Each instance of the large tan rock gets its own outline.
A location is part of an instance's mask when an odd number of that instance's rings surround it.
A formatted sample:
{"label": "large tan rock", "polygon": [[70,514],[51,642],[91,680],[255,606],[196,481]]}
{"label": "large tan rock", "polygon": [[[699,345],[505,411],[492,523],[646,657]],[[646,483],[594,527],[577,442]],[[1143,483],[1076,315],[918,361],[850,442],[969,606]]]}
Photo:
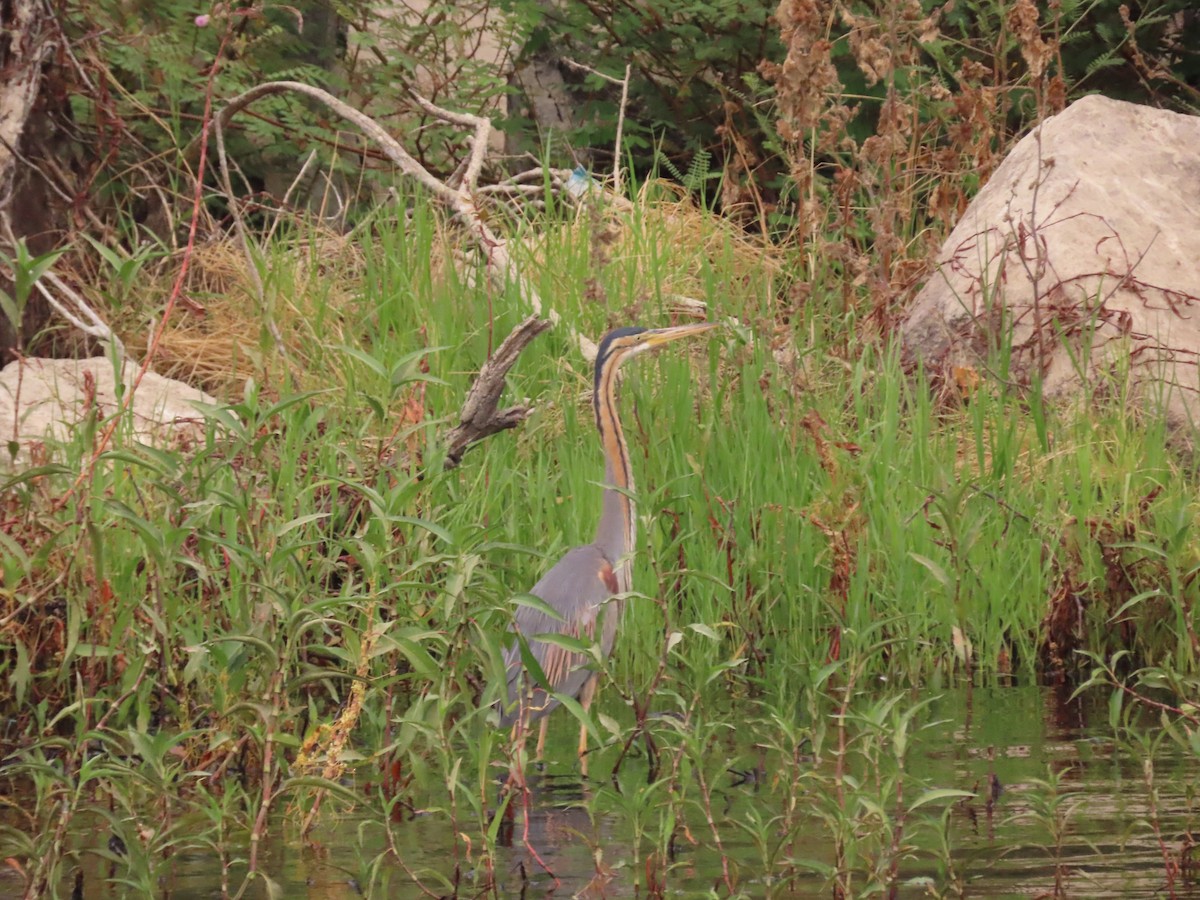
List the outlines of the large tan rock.
{"label": "large tan rock", "polygon": [[[82,360],[62,359],[27,359],[8,364],[0,373],[0,468],[19,468],[29,465],[31,444],[69,441],[75,430],[90,412],[105,420],[121,407],[113,364],[108,358],[100,357]],[[215,398],[182,382],[147,371],[134,396],[131,423],[132,432],[122,431],[137,441],[161,446],[189,444],[202,439],[205,422],[193,403],[218,404]],[[138,371],[136,366],[127,362],[123,370],[121,398]],[[15,436],[21,448],[15,460],[5,447]]]}
{"label": "large tan rock", "polygon": [[1012,378],[1028,384],[1040,375],[1048,396],[1073,392],[1083,383],[1100,384],[1108,377],[1160,409],[1177,425],[1200,421],[1200,119],[1094,96],[1077,101],[1019,142],[967,210],[940,251],[939,269],[917,296],[901,332],[906,354],[924,361],[928,369],[948,375],[953,366],[968,366],[982,372],[989,364],[989,350],[1003,345],[1011,323]]}

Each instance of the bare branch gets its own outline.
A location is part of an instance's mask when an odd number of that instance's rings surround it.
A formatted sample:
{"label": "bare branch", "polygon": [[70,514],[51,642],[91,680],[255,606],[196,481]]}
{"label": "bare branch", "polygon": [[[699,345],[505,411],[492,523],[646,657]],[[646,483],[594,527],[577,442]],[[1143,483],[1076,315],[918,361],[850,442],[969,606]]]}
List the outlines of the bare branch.
{"label": "bare branch", "polygon": [[446,434],[447,455],[444,467],[448,469],[456,467],[469,447],[492,434],[515,427],[527,418],[532,410],[526,406],[515,406],[498,411],[499,399],[504,387],[506,375],[526,346],[538,335],[550,327],[551,321],[530,316],[513,330],[484,365],[467,395],[460,416],[460,423]]}
{"label": "bare branch", "polygon": [[451,123],[473,128],[475,133],[467,163],[460,182],[462,189],[469,191],[476,189],[490,137],[492,123],[485,117],[451,111],[438,106],[410,89],[410,98],[427,113]]}
{"label": "bare branch", "polygon": [[[450,210],[456,220],[471,234],[486,260],[489,276],[502,288],[511,282],[516,285],[535,316],[546,315],[554,325],[561,320],[556,310],[544,309],[539,294],[530,282],[524,278],[509,254],[507,242],[492,231],[479,215],[470,188],[477,179],[491,126],[486,118],[448,111],[414,95],[415,101],[429,113],[475,129],[475,141],[463,179],[464,185],[456,190],[431,174],[373,119],[320,88],[294,81],[276,81],[257,85],[232,100],[214,119],[218,132],[240,111],[264,96],[289,92],[295,92],[319,101],[337,114],[359,127],[405,175],[412,177]],[[586,358],[595,358],[595,345],[582,334],[571,333]],[[194,152],[194,148],[188,148],[187,156]]]}
{"label": "bare branch", "polygon": [[613,190],[619,197],[622,193],[622,184],[621,169],[623,153],[622,145],[623,139],[623,129],[627,104],[631,71],[631,65],[627,63],[624,78],[621,83],[622,88],[614,148],[613,175],[614,181]]}
{"label": "bare branch", "polygon": [[[117,350],[120,359],[124,360],[126,356],[125,348],[122,342],[112,330],[86,302],[64,281],[52,271],[46,271],[34,285],[50,306],[73,326],[87,335],[113,344]],[[65,301],[48,289],[43,282],[49,282],[74,306],[74,310],[70,309]]]}
{"label": "bare branch", "polygon": [[574,69],[592,74],[610,83],[621,86],[621,96],[616,130],[613,160],[613,190],[617,195],[621,195],[622,183],[621,171],[623,128],[627,104],[631,70],[631,64],[626,65],[624,79],[619,79],[565,57],[561,61]]}
{"label": "bare branch", "polygon": [[570,58],[564,57],[560,60],[570,67],[596,76],[604,80],[616,85],[622,84],[622,80],[606,74],[584,64],[582,64]]}
{"label": "bare branch", "polygon": [[[497,409],[507,373],[525,346],[538,334],[561,320],[553,309],[545,309],[535,287],[524,278],[508,251],[508,243],[492,231],[478,213],[474,198],[492,126],[487,118],[446,110],[410,91],[413,101],[428,114],[474,130],[472,144],[465,166],[461,165],[449,183],[439,180],[420,164],[404,147],[373,119],[321,89],[298,82],[278,81],[255,86],[230,102],[214,119],[223,184],[236,214],[236,207],[224,152],[223,129],[236,113],[263,96],[293,91],[316,100],[361,129],[403,173],[416,180],[438,200],[469,233],[484,256],[487,275],[502,289],[512,282],[534,313],[513,331],[484,366],[468,394],[457,426],[446,435],[446,468],[456,467],[469,447],[485,437],[520,424],[530,413],[529,407],[517,406],[502,410]],[[596,345],[584,336],[572,331],[572,337],[587,360],[595,359]],[[254,266],[240,218],[235,214],[235,222],[252,270]]]}
{"label": "bare branch", "polygon": [[280,201],[279,210],[263,242],[269,242],[282,221],[286,210],[293,194],[304,182],[317,159],[317,150],[313,149],[309,154],[299,172],[288,187]]}
{"label": "bare branch", "polygon": [[[121,359],[125,359],[126,353],[124,345],[110,327],[86,302],[83,298],[52,270],[47,269],[33,285],[51,307],[71,325],[87,335],[114,345]],[[12,229],[9,215],[5,212],[0,215],[0,233],[2,237],[0,248],[16,248],[18,240]],[[58,294],[46,287],[46,281],[54,287]],[[18,330],[20,323],[13,323]]]}

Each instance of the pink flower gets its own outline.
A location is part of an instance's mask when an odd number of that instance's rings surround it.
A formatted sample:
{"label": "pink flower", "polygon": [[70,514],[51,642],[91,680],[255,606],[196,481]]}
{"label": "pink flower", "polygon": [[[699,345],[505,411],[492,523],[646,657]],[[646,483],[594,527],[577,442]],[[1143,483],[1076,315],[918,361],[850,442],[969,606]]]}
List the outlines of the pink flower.
{"label": "pink flower", "polygon": [[204,28],[209,24],[210,16],[206,14],[202,14],[195,17],[194,22],[195,26],[199,28]]}

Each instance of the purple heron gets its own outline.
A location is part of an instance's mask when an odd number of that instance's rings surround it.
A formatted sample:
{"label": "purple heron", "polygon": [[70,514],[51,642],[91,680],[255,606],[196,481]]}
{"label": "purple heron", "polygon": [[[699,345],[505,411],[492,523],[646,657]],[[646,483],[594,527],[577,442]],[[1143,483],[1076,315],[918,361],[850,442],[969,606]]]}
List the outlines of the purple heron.
{"label": "purple heron", "polygon": [[[549,714],[559,703],[554,694],[576,697],[587,711],[595,695],[599,675],[589,667],[590,655],[536,639],[537,635],[554,634],[595,641],[597,621],[602,620],[599,638],[600,653],[607,657],[611,651],[621,613],[621,596],[631,589],[632,557],[636,544],[636,519],[633,500],[634,480],[627,446],[617,411],[617,371],[626,360],[674,340],[704,333],[718,326],[713,322],[657,329],[626,327],[609,332],[600,343],[595,361],[594,413],[606,461],[602,514],[592,543],[569,550],[529,591],[557,613],[558,619],[530,606],[519,606],[512,627],[525,639],[551,690],[535,684],[523,667],[519,644],[515,641],[505,652],[508,698],[500,727],[517,726],[522,744],[530,722],[541,720],[535,757],[542,758]],[[578,750],[583,775],[587,775],[586,729],[581,726]]]}

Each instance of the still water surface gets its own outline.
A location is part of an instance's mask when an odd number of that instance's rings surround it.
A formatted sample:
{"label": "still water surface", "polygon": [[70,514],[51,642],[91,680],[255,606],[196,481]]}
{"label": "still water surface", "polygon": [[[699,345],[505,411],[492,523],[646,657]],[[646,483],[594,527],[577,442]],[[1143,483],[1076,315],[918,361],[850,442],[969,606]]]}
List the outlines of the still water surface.
{"label": "still water surface", "polygon": [[[1069,691],[1036,686],[944,691],[933,700],[927,720],[940,723],[921,732],[909,756],[909,773],[930,786],[996,795],[990,809],[984,800],[955,804],[948,810],[950,851],[940,859],[924,838],[900,863],[901,897],[955,896],[945,872],[948,857],[968,897],[1026,898],[1064,896],[1083,898],[1167,898],[1163,846],[1177,857],[1200,822],[1192,793],[1200,765],[1171,741],[1163,741],[1153,767],[1159,839],[1152,824],[1144,759],[1113,741],[1105,704],[1072,702]],[[518,813],[511,837],[498,862],[502,896],[646,896],[645,851],[636,855],[627,817],[589,814],[582,803],[600,784],[582,785],[574,766],[563,763],[531,780],[533,805],[527,818],[530,843],[558,881],[536,864],[522,840],[526,820]],[[348,818],[316,835],[312,846],[276,839],[267,848],[267,868],[287,898],[352,898],[366,895],[360,883],[367,862],[387,848],[379,825]],[[769,772],[751,770],[728,773],[713,788],[713,808],[724,851],[744,896],[830,897],[829,883],[818,873],[802,874],[774,892],[746,832],[721,822],[775,807]],[[456,861],[465,875],[461,896],[475,896],[482,882],[474,878],[466,834],[457,841],[445,818],[419,815],[394,827],[398,848],[410,871],[390,860],[387,888],[374,894],[393,898],[428,897],[408,873],[452,872]],[[682,842],[665,882],[669,897],[727,896],[720,853],[714,851],[710,830],[695,844]],[[182,900],[220,896],[214,859],[193,854],[179,857],[161,896]],[[1067,825],[1058,848],[1037,812],[1046,794],[1044,783],[1051,772],[1058,776]],[[814,821],[811,841],[803,833],[792,848],[797,857],[832,863],[829,832]],[[1174,884],[1174,896],[1200,899],[1200,889],[1185,870]],[[564,744],[557,757],[570,760],[571,729],[561,722],[552,730]],[[121,896],[100,891],[102,872],[88,872],[86,897]],[[946,800],[922,813],[935,822]],[[444,890],[434,879],[423,879],[436,896]],[[857,877],[855,889],[866,888],[866,879]],[[0,896],[5,896],[5,879],[0,875]]]}

